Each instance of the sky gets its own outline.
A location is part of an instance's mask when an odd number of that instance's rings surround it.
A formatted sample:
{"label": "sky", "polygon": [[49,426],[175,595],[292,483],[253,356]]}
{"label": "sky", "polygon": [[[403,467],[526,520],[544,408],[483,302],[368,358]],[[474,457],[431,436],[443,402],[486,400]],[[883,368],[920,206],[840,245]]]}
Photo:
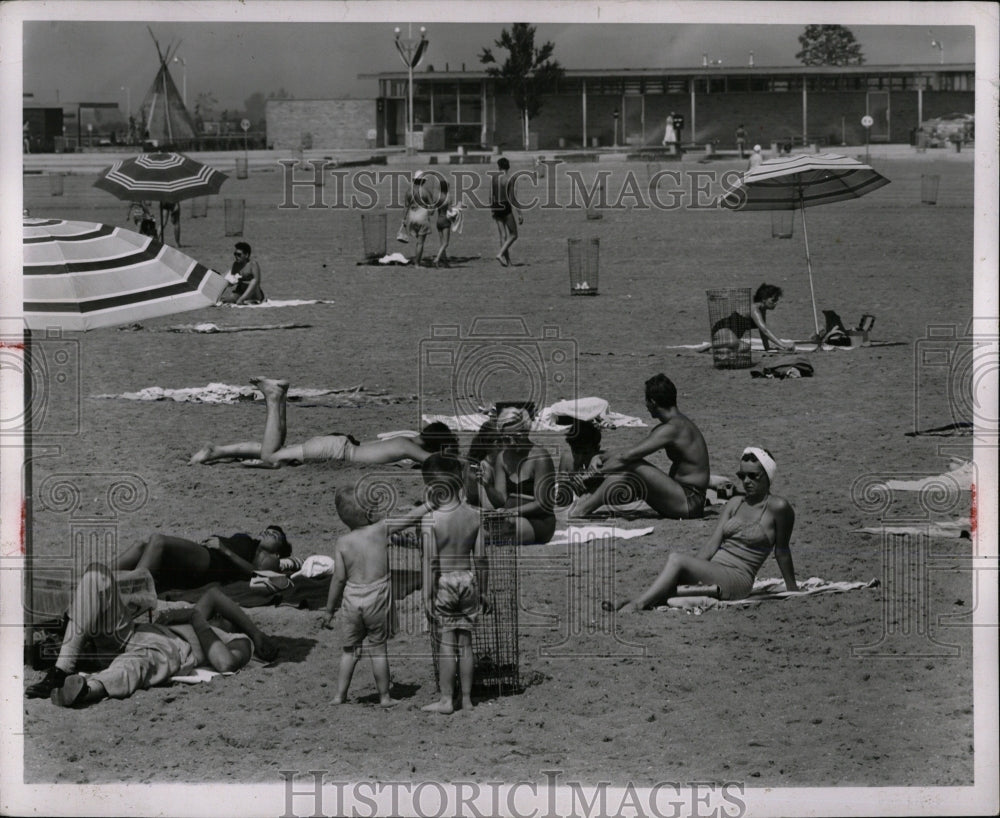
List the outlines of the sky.
{"label": "sky", "polygon": [[[212,92],[221,108],[242,109],[244,100],[258,90],[266,96],[283,89],[297,98],[373,97],[378,93],[375,79],[359,79],[358,74],[402,70],[403,66],[392,43],[394,26],[408,27],[401,11],[421,11],[401,3],[391,8],[397,13],[379,22],[253,22],[194,19],[199,8],[195,3],[176,4],[187,20],[159,19],[148,24],[162,47],[178,46],[176,55],[186,63],[170,65],[179,90],[186,80],[189,108],[201,92]],[[555,45],[554,57],[569,69],[688,67],[701,65],[703,53],[727,66],[746,65],[752,49],[757,67],[795,65],[803,24],[771,25],[711,23],[598,23],[539,22],[535,43],[551,40]],[[159,66],[146,22],[43,20],[23,23],[23,89],[41,103],[110,102],[140,104]],[[920,24],[916,25],[850,25],[869,64],[937,63],[943,53],[930,45],[933,38],[943,43],[945,62],[971,62],[975,59],[972,27]],[[456,23],[416,18],[413,31],[426,24],[430,45],[418,72],[432,65],[437,70],[480,67],[478,56],[483,46],[491,45],[507,23]]]}

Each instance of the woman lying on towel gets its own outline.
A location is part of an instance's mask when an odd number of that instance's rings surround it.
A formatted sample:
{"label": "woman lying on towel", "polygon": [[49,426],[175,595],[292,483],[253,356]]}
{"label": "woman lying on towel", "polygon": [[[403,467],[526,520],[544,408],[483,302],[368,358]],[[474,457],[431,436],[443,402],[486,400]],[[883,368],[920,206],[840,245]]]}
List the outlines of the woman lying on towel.
{"label": "woman lying on towel", "polygon": [[531,440],[528,433],[532,421],[524,408],[510,406],[501,410],[496,420],[501,447],[495,461],[491,481],[482,472],[479,478],[480,492],[487,497],[492,508],[505,510],[509,516],[509,529],[506,533],[520,544],[543,544],[551,540],[555,532],[556,522],[553,505],[555,490],[555,468],[551,457],[545,449]]}
{"label": "woman lying on towel", "polygon": [[194,588],[213,582],[225,583],[249,579],[257,570],[280,571],[282,560],[290,558],[292,549],[281,526],[270,525],[256,538],[244,533],[238,533],[228,537],[214,536],[200,542],[163,534],[153,534],[145,541],[135,545],[119,557],[114,566],[114,570],[123,571],[144,568],[152,574],[158,592],[172,588]]}
{"label": "woman lying on towel", "polygon": [[[718,585],[721,600],[742,600],[750,595],[756,575],[772,549],[788,591],[798,591],[789,544],[794,522],[794,510],[785,498],[769,493],[776,471],[776,464],[769,451],[758,447],[747,447],[743,452],[738,473],[746,494],[731,499],[722,512],[720,521],[706,545],[694,556],[674,552],[669,555],[665,567],[648,589],[634,599],[620,603],[616,609],[624,613],[633,613],[662,603],[675,594],[679,584]],[[615,608],[606,600],[602,605],[607,611]]]}
{"label": "woman lying on towel", "polygon": [[244,465],[262,468],[277,468],[283,465],[310,462],[340,461],[363,465],[384,464],[411,459],[421,464],[433,452],[446,452],[457,453],[458,445],[457,436],[444,424],[440,422],[427,425],[416,437],[403,436],[368,442],[359,442],[351,435],[335,434],[313,437],[299,444],[285,445],[287,431],[286,416],[288,381],[256,377],[249,380],[263,392],[266,404],[265,426],[261,442],[252,441],[220,445],[207,443],[190,458],[189,465],[208,464],[221,460],[234,459],[245,460]]}

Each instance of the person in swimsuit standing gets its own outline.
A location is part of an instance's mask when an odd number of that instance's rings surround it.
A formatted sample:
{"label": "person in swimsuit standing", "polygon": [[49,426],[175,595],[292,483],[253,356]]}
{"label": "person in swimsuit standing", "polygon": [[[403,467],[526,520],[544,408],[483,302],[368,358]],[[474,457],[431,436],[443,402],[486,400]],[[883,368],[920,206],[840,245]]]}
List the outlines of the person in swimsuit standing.
{"label": "person in swimsuit standing", "polygon": [[500,157],[497,162],[499,173],[491,173],[491,201],[490,206],[493,220],[497,227],[500,244],[500,249],[496,257],[500,264],[505,267],[510,266],[511,262],[509,251],[518,238],[518,225],[523,223],[523,216],[515,206],[511,179],[507,176],[511,165],[506,157]]}
{"label": "person in swimsuit standing", "polygon": [[[769,451],[759,447],[746,447],[742,454],[738,476],[744,484],[745,495],[732,498],[723,511],[719,522],[708,541],[695,556],[674,552],[670,554],[661,573],[642,594],[617,606],[620,612],[633,613],[664,602],[675,594],[679,583],[718,585],[720,599],[739,600],[749,596],[757,573],[772,550],[788,591],[798,591],[789,545],[794,522],[794,509],[785,498],[769,493],[776,471],[776,464]],[[605,610],[612,610],[611,602],[603,602]]]}

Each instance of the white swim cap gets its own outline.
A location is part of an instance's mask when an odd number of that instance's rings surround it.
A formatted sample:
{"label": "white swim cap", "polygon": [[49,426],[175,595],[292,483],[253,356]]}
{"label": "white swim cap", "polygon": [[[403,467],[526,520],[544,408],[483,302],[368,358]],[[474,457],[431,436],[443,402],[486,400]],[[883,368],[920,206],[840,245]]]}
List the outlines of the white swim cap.
{"label": "white swim cap", "polygon": [[754,153],[755,152],[760,152],[762,149],[760,144],[755,144],[753,148]]}

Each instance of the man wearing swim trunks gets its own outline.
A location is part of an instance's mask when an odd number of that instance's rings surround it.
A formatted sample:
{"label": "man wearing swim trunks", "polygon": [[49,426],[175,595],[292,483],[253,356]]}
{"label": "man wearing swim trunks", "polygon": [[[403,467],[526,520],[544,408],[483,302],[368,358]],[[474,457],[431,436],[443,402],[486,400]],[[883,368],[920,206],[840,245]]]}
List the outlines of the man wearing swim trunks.
{"label": "man wearing swim trunks", "polygon": [[473,708],[471,693],[474,669],[472,634],[480,609],[481,594],[487,591],[486,558],[481,533],[480,512],[465,501],[463,462],[453,455],[432,454],[422,463],[422,473],[433,509],[422,520],[423,590],[425,609],[435,622],[440,635],[439,674],[440,697],[437,701],[423,707],[425,711],[448,715],[454,712],[454,681],[457,666],[460,678],[462,710]]}
{"label": "man wearing swim trunks", "polygon": [[509,160],[501,155],[497,163],[500,172],[491,174],[491,206],[492,216],[497,227],[501,246],[496,258],[502,266],[506,267],[511,265],[509,253],[510,247],[518,240],[518,225],[523,223],[523,217],[518,209],[514,206],[510,180],[507,175],[510,165]]}
{"label": "man wearing swim trunks", "polygon": [[[662,516],[677,519],[701,518],[704,513],[705,496],[710,474],[707,446],[698,427],[677,409],[676,402],[676,386],[662,373],[647,380],[645,385],[646,405],[652,417],[659,421],[643,441],[630,448],[600,456],[597,473],[607,476],[594,492],[577,500],[570,509],[570,516],[587,516],[603,505],[615,506],[610,497],[620,501],[643,500]],[[659,449],[663,450],[672,463],[668,474],[644,458]]]}
{"label": "man wearing swim trunks", "polygon": [[415,254],[412,260],[415,266],[419,266],[422,261],[425,242],[432,229],[431,222],[435,212],[435,204],[427,188],[427,177],[423,171],[418,171],[414,174],[411,188],[404,197],[404,205],[405,209],[402,223],[396,239],[406,243],[410,235],[416,239]]}

